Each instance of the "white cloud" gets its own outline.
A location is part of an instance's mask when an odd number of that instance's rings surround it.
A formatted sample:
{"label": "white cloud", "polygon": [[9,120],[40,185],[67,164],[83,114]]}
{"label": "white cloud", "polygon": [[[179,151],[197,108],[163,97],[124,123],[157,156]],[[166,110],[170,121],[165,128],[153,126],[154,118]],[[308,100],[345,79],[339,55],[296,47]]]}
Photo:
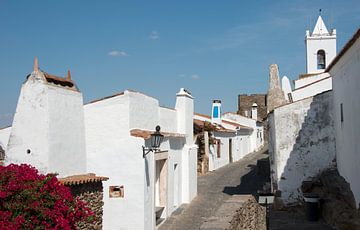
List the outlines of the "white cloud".
{"label": "white cloud", "polygon": [[158,32],[154,30],[155,31],[153,31],[150,33],[149,38],[152,40],[156,40],[160,38],[159,33]]}
{"label": "white cloud", "polygon": [[201,77],[197,74],[193,74],[192,76],[191,74],[191,79],[196,80],[197,80]]}
{"label": "white cloud", "polygon": [[109,52],[108,55],[111,56],[128,56],[128,54],[126,52],[117,50],[113,50]]}

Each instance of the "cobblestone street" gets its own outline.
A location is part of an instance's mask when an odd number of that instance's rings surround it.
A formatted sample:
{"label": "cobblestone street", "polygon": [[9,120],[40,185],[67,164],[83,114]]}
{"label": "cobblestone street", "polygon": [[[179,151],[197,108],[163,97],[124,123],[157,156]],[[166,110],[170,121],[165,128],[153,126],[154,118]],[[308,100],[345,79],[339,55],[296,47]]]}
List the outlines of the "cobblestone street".
{"label": "cobblestone street", "polygon": [[164,230],[174,229],[178,230],[187,229],[222,229],[221,225],[227,223],[220,223],[223,218],[216,217],[225,211],[226,212],[230,212],[241,206],[241,203],[245,202],[248,196],[242,196],[245,195],[254,194],[261,187],[264,182],[265,178],[258,177],[256,174],[256,166],[257,160],[267,157],[266,150],[252,153],[248,155],[241,160],[228,165],[202,176],[198,177],[198,195],[190,204],[182,206],[157,229]]}

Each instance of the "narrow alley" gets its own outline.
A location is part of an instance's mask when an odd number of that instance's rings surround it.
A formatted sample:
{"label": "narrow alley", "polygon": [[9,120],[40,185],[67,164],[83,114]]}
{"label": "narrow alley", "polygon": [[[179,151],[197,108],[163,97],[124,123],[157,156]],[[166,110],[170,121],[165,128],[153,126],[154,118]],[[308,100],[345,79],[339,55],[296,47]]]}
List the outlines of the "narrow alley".
{"label": "narrow alley", "polygon": [[223,204],[227,202],[232,202],[233,195],[239,195],[237,200],[233,202],[237,203],[237,208],[248,199],[248,194],[256,194],[257,190],[262,188],[262,186],[266,181],[266,177],[257,176],[256,169],[257,160],[266,158],[268,157],[266,147],[263,150],[249,154],[241,160],[225,166],[198,178],[198,196],[188,205],[184,205],[174,212],[172,216],[165,221],[158,229],[161,230],[177,229],[175,230],[186,229],[221,229],[219,221],[210,221],[213,220],[217,220],[216,216],[219,211],[225,211]]}

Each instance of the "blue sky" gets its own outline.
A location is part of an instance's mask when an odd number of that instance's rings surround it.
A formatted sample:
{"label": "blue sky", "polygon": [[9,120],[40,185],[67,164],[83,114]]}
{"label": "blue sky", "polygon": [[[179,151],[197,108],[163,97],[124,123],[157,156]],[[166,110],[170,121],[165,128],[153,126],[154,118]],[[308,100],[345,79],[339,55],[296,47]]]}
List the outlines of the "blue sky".
{"label": "blue sky", "polygon": [[338,37],[337,43],[338,52],[359,26],[360,18],[360,1],[336,1],[332,0],[316,1],[295,0],[291,1],[184,1],[52,1],[8,1],[0,0],[0,127],[10,124],[15,110],[20,88],[27,74],[31,72],[34,57],[38,55],[40,68],[49,73],[60,76],[65,76],[68,68],[83,94],[85,102],[128,89],[136,90],[159,99],[161,105],[173,107],[176,93],[181,86],[187,88],[195,98],[195,111],[209,115],[212,99],[222,99],[223,111],[237,111],[237,95],[241,93],[265,93],[268,85],[268,66],[273,63],[278,63],[281,76],[286,75],[292,79],[305,72],[305,48],[304,43],[305,29],[314,27],[318,14],[318,10],[322,7],[324,21],[328,29],[336,27]]}

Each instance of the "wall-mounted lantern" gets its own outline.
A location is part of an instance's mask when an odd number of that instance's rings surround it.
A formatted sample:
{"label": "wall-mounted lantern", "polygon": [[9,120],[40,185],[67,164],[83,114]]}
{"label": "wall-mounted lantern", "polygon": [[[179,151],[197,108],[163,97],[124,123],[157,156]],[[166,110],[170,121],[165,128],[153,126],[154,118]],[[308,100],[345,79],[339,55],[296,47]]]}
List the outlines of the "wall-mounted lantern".
{"label": "wall-mounted lantern", "polygon": [[159,151],[159,149],[160,145],[163,140],[164,136],[160,133],[160,127],[158,124],[155,129],[156,131],[149,136],[151,136],[150,139],[151,147],[149,148],[144,147],[146,146],[142,146],[143,148],[143,158],[150,152],[154,152]]}

